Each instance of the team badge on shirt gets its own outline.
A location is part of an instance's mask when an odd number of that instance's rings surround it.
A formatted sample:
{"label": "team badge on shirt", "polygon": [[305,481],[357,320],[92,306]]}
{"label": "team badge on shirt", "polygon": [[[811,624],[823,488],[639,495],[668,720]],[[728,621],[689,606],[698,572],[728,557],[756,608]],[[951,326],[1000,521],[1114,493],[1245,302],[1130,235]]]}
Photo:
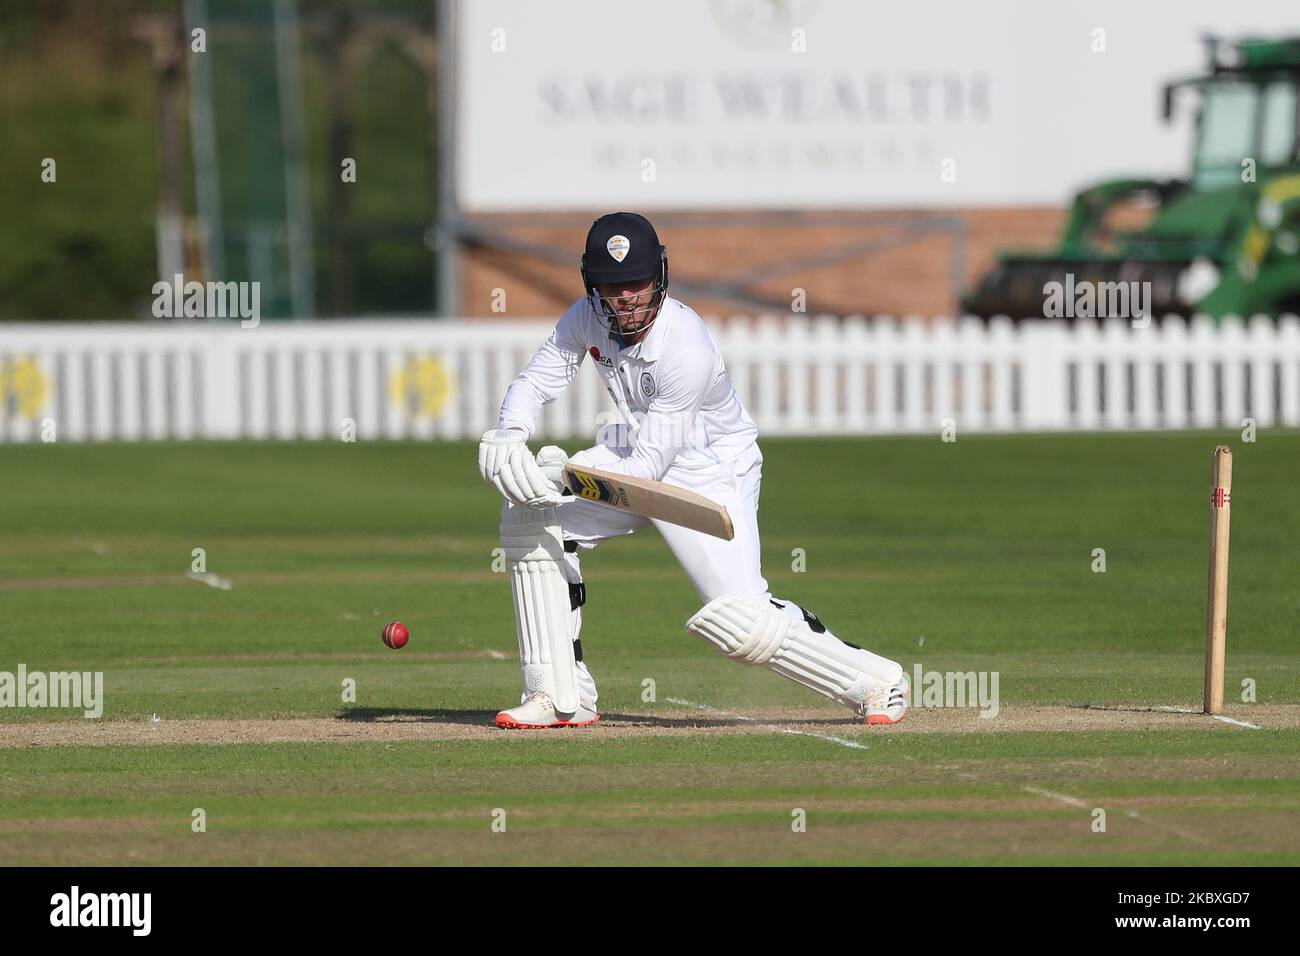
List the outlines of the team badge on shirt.
{"label": "team badge on shirt", "polygon": [[640,379],[640,387],[643,393],[646,397],[650,397],[654,395],[655,391],[655,384],[650,372],[642,372]]}

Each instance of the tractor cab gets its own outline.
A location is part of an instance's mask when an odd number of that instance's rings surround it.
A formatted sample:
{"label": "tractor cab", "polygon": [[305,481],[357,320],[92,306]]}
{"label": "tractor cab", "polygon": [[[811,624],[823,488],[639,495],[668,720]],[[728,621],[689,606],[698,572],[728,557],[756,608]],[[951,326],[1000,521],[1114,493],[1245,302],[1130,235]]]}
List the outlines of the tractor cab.
{"label": "tractor cab", "polygon": [[1248,161],[1254,162],[1256,173],[1294,171],[1300,163],[1300,144],[1297,139],[1298,84],[1300,80],[1300,41],[1246,41],[1227,43],[1212,39],[1207,41],[1214,70],[1211,75],[1166,85],[1164,97],[1164,120],[1172,120],[1177,98],[1183,91],[1194,91],[1200,98],[1191,175],[1192,188],[1207,190],[1240,184]]}

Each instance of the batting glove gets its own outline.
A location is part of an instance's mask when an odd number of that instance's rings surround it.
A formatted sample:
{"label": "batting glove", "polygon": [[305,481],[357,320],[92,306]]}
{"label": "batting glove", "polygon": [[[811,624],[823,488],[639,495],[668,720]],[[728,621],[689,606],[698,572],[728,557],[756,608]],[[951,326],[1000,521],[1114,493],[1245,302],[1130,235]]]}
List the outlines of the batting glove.
{"label": "batting glove", "polygon": [[537,508],[552,507],[562,501],[556,486],[543,475],[536,460],[527,447],[524,433],[514,429],[494,429],[485,433],[481,440],[479,452],[479,466],[482,477],[494,486],[512,504]]}
{"label": "batting glove", "polygon": [[569,459],[568,455],[560,448],[552,445],[543,447],[537,454],[536,461],[543,475],[552,485],[557,492],[563,493],[566,486],[563,470]]}

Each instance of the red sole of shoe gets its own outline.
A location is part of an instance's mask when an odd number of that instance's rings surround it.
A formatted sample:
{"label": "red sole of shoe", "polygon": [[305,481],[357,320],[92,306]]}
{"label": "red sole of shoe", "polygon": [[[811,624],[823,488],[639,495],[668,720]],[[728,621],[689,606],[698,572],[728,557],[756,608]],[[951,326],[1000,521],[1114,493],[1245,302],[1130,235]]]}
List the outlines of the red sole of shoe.
{"label": "red sole of shoe", "polygon": [[496,727],[503,729],[550,729],[558,727],[573,727],[588,726],[599,721],[601,717],[598,713],[592,720],[577,722],[564,721],[551,724],[542,725],[517,722],[498,714],[496,720]]}
{"label": "red sole of shoe", "polygon": [[884,715],[877,715],[869,716],[864,719],[864,723],[871,725],[887,725],[899,722],[906,717],[907,711],[906,709],[897,720],[893,720]]}

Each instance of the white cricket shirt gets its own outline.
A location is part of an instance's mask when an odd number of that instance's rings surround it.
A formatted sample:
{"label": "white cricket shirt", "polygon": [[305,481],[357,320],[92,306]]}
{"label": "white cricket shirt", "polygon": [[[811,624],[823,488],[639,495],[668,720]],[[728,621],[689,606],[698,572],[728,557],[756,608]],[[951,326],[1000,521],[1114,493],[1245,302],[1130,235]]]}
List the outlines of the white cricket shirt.
{"label": "white cricket shirt", "polygon": [[600,466],[633,477],[664,481],[670,470],[686,477],[723,468],[737,475],[762,458],[756,443],[758,428],[737,397],[716,343],[696,311],[668,296],[647,335],[638,343],[623,349],[603,318],[595,313],[591,297],[582,297],[568,308],[551,334],[507,390],[497,427],[523,429],[531,438],[540,408],[564,392],[585,359],[590,356],[631,433],[631,451],[616,464]]}

